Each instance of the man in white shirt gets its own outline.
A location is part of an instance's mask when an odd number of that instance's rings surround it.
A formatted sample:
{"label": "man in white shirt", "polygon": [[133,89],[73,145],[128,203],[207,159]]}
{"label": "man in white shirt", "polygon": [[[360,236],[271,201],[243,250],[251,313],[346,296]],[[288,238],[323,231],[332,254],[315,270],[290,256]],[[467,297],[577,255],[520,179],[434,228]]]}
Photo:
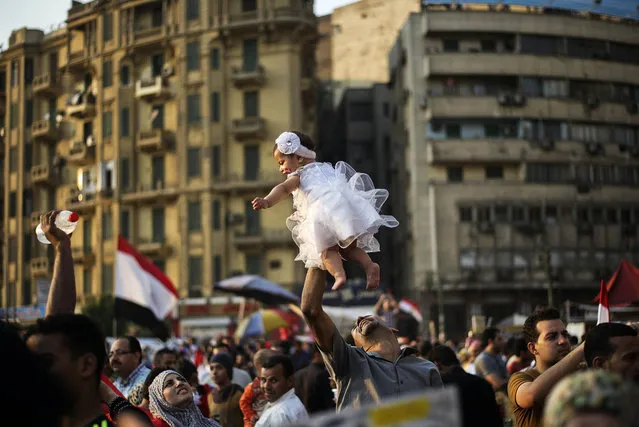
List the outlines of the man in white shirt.
{"label": "man in white shirt", "polygon": [[291,359],[287,356],[278,354],[267,359],[264,363],[260,374],[261,384],[265,397],[268,402],[255,427],[277,427],[289,424],[302,422],[308,418],[308,414],[300,399],[296,396],[294,386],[294,368]]}

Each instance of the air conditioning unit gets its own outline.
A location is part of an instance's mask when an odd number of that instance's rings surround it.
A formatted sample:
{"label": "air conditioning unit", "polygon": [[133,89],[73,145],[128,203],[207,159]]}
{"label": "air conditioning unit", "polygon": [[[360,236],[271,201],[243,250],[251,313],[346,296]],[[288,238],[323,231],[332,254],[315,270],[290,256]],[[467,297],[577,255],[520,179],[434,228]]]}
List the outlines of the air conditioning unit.
{"label": "air conditioning unit", "polygon": [[168,62],[163,65],[162,69],[161,74],[163,78],[168,78],[174,75],[175,71],[174,67],[172,63]]}
{"label": "air conditioning unit", "polygon": [[587,109],[592,110],[593,110],[599,107],[600,103],[600,101],[596,96],[592,95],[587,95],[584,100],[584,105]]}
{"label": "air conditioning unit", "polygon": [[516,92],[516,93],[512,95],[512,101],[515,105],[520,106],[524,106],[526,103],[526,99],[524,95],[520,92]]}
{"label": "air conditioning unit", "polygon": [[512,102],[512,95],[509,93],[500,93],[497,98],[498,99],[498,103],[502,106],[506,106],[511,104]]}
{"label": "air conditioning unit", "polygon": [[544,137],[539,141],[539,145],[542,150],[549,151],[553,150],[555,147],[555,142],[554,138],[550,137]]}
{"label": "air conditioning unit", "polygon": [[591,155],[605,154],[604,153],[604,148],[602,144],[598,143],[592,142],[587,144],[586,149],[587,153]]}

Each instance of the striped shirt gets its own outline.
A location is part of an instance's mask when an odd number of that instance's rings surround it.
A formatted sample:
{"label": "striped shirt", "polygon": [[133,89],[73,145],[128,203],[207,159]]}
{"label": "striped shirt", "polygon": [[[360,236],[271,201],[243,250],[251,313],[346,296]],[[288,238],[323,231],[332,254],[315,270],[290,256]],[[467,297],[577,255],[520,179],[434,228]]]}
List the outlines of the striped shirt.
{"label": "striped shirt", "polygon": [[127,398],[129,397],[129,393],[132,391],[135,386],[144,382],[150,371],[151,370],[141,363],[124,381],[120,376],[113,383],[118,390]]}

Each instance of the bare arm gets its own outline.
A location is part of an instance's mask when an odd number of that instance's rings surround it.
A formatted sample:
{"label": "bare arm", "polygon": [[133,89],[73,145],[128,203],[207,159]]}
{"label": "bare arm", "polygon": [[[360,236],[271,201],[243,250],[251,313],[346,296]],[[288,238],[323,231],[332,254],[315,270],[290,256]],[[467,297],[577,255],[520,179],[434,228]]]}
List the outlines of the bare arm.
{"label": "bare arm", "polygon": [[255,198],[252,203],[254,209],[265,209],[274,206],[298,188],[300,180],[298,175],[291,176],[285,181],[275,186],[267,196],[263,198]]}
{"label": "bare arm", "polygon": [[310,268],[307,273],[301,298],[301,309],[304,315],[306,321],[318,344],[326,353],[333,354],[333,341],[336,328],[330,317],[323,311],[322,304],[322,300],[325,287],[326,272],[317,268]]}
{"label": "bare arm", "polygon": [[45,314],[46,315],[61,313],[74,313],[76,302],[76,292],[74,270],[70,240],[70,236],[58,229],[55,225],[55,219],[59,211],[51,211],[41,217],[41,226],[47,238],[54,247],[54,259],[53,274]]}
{"label": "bare arm", "polygon": [[523,408],[531,408],[537,403],[543,402],[554,386],[562,379],[571,373],[577,370],[584,357],[583,347],[583,343],[569,353],[566,357],[545,371],[537,378],[533,381],[522,384],[516,391],[516,401],[517,405]]}

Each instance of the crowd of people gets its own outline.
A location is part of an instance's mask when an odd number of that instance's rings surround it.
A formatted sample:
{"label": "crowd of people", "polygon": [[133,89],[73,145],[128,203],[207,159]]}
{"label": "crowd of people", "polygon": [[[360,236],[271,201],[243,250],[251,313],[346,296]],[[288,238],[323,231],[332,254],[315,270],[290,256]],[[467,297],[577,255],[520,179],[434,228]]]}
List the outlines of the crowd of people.
{"label": "crowd of people", "polygon": [[315,341],[311,344],[282,342],[236,343],[232,337],[221,336],[210,342],[187,341],[179,348],[165,348],[147,355],[135,336],[118,337],[108,349],[99,327],[85,315],[75,314],[75,284],[69,238],[54,226],[55,212],[42,217],[43,228],[55,251],[53,279],[45,316],[25,332],[7,323],[0,323],[0,359],[10,380],[0,393],[4,425],[92,427],[185,426],[262,427],[304,423],[315,414],[371,405],[402,396],[452,386],[458,389],[463,426],[492,426],[515,425],[519,427],[638,426],[639,341],[635,327],[619,323],[603,323],[591,329],[580,343],[571,339],[557,309],[536,310],[525,322],[522,335],[508,338],[497,328],[487,328],[477,337],[470,337],[461,348],[451,342],[440,343],[397,336],[394,324],[397,320],[396,302],[390,297],[381,297],[375,314],[358,318],[348,336],[342,336],[322,306],[327,273],[314,267],[308,270],[301,300],[301,310]]}

